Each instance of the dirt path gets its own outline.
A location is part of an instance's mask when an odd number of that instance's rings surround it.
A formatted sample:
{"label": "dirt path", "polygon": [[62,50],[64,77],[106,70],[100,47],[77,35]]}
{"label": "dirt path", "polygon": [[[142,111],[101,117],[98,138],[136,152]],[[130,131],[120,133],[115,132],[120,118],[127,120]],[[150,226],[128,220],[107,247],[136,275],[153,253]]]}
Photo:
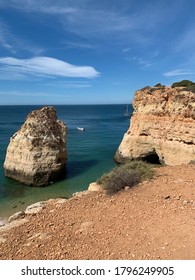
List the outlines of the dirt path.
{"label": "dirt path", "polygon": [[31,215],[29,220],[22,225],[4,232],[0,230],[0,259],[195,259],[195,165],[186,166],[182,165],[173,167],[162,167],[157,169],[157,176],[149,182],[145,182],[134,188],[119,193],[111,197],[106,196],[104,193],[95,193],[91,192],[80,197],[75,197],[63,203],[49,202],[43,210],[37,214]]}

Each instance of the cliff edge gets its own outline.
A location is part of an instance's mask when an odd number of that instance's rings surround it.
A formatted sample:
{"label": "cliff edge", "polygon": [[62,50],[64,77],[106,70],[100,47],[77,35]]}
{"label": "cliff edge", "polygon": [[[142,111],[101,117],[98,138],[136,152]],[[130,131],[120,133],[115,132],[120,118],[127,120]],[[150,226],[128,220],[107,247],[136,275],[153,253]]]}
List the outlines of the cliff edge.
{"label": "cliff edge", "polygon": [[122,162],[128,159],[145,159],[149,161],[158,161],[163,164],[170,165],[188,164],[189,163],[195,161],[195,93],[190,90],[186,90],[186,87],[168,87],[159,85],[152,87],[146,87],[135,92],[133,103],[134,112],[131,119],[129,129],[125,134],[121,143],[115,155],[115,160],[118,162]]}
{"label": "cliff edge", "polygon": [[102,191],[89,191],[82,193],[67,200],[63,199],[52,200],[37,203],[28,207],[28,212],[17,214],[18,220],[13,220],[16,215],[9,218],[10,224],[0,227],[0,259],[5,260],[100,260],[113,260],[195,260],[194,212],[195,208],[195,194],[194,190],[195,170],[195,165],[182,165],[178,166],[164,166],[156,169],[156,177],[149,181],[142,182],[139,186],[119,192],[112,196],[108,196]]}
{"label": "cliff edge", "polygon": [[67,132],[66,125],[61,121],[57,119],[56,110],[52,107],[43,107],[42,109],[33,111],[28,115],[26,121],[16,133],[10,138],[10,142],[8,146],[4,166],[5,176],[12,178],[28,185],[39,186],[47,185],[52,181],[57,179],[65,173],[66,161],[67,156],[66,147],[66,136]]}

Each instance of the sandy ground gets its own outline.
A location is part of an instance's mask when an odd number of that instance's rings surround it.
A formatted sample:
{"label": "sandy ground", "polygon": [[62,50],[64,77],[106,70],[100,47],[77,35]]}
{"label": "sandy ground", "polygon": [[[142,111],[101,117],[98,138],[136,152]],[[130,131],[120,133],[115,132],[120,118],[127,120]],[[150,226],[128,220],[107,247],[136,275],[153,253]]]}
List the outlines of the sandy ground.
{"label": "sandy ground", "polygon": [[0,259],[195,259],[195,165],[183,166],[165,167],[158,168],[155,178],[148,182],[144,182],[134,188],[118,193],[111,197],[107,196],[102,192],[90,192],[80,197],[74,197],[66,201],[50,201],[43,210],[36,214],[26,215],[27,221],[19,226],[5,231],[0,228]]}

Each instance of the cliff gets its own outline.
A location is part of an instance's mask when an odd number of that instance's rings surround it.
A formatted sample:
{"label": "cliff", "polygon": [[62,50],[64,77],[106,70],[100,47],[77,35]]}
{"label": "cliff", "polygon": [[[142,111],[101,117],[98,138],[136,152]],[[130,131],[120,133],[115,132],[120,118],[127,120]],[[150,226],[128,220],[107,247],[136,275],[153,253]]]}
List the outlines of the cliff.
{"label": "cliff", "polygon": [[173,165],[186,164],[195,161],[195,93],[183,87],[167,87],[159,85],[154,87],[146,87],[135,92],[133,103],[134,112],[130,122],[130,126],[128,130],[125,134],[121,143],[116,153],[115,159],[118,163],[130,159],[138,159],[159,160],[162,164]]}
{"label": "cliff", "polygon": [[39,186],[44,186],[57,179],[65,173],[66,161],[67,156],[66,147],[66,136],[67,132],[65,124],[61,121],[57,119],[56,110],[52,107],[45,107],[41,109],[33,111],[28,115],[26,121],[21,127],[11,138],[7,149],[4,167],[5,176],[12,178],[28,185]]}

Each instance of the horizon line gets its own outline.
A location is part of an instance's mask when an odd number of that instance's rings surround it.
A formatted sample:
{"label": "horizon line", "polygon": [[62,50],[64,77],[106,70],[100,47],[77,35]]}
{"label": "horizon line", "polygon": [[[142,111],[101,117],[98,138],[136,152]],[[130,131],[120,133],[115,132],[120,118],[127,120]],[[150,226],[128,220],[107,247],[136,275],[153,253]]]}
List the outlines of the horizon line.
{"label": "horizon line", "polygon": [[91,106],[98,105],[96,106],[107,105],[130,105],[133,103],[131,102],[129,103],[104,103],[92,104],[94,103],[88,104],[0,104],[0,106]]}

